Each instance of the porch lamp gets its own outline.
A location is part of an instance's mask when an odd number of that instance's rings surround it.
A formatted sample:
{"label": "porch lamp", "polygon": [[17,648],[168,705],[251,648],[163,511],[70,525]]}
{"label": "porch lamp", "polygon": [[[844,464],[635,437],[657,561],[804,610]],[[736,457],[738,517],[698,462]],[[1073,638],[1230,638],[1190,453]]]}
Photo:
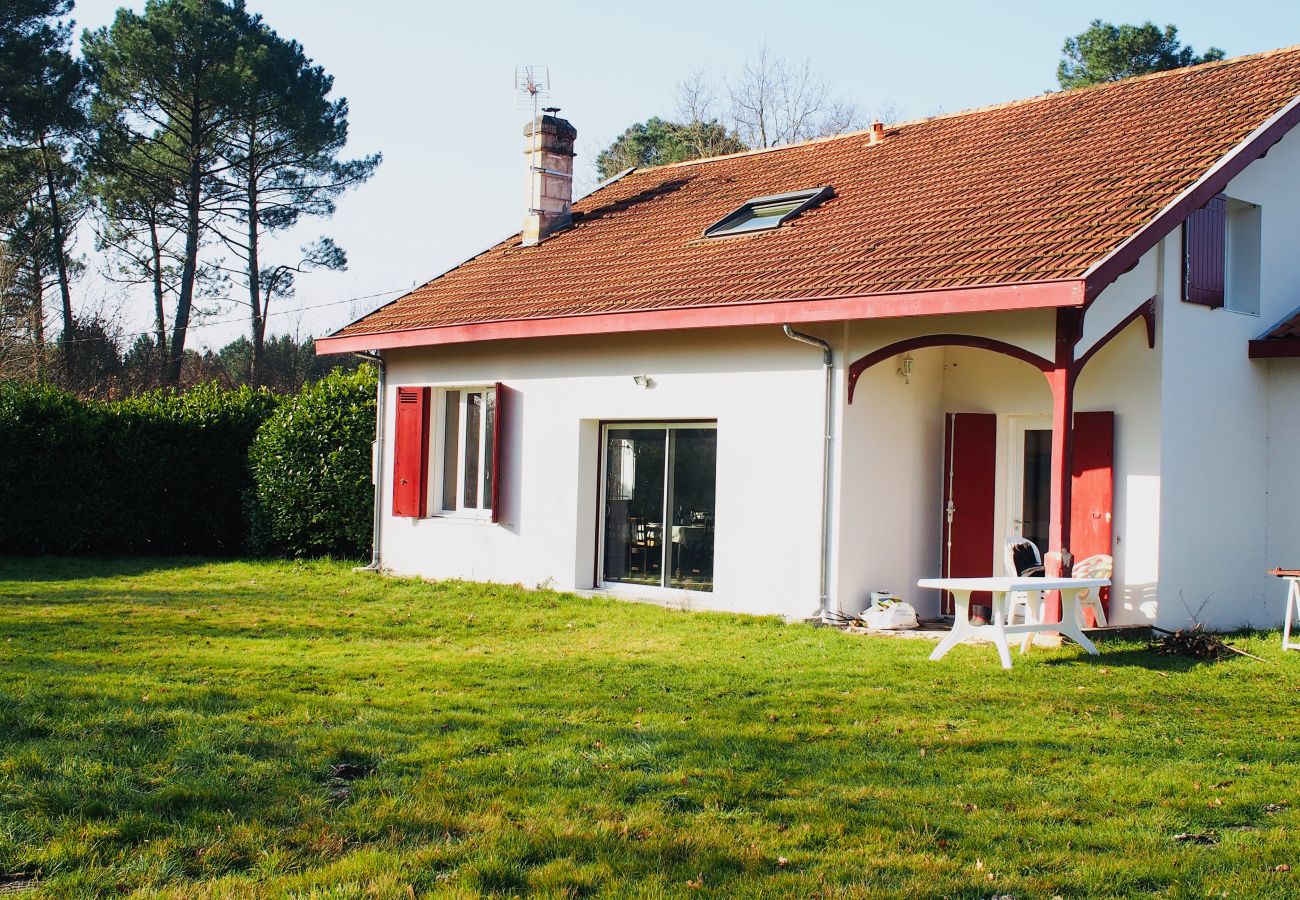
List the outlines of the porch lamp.
{"label": "porch lamp", "polygon": [[900,361],[900,366],[896,373],[904,380],[905,384],[910,384],[910,378],[913,372],[914,360],[910,354],[905,354]]}

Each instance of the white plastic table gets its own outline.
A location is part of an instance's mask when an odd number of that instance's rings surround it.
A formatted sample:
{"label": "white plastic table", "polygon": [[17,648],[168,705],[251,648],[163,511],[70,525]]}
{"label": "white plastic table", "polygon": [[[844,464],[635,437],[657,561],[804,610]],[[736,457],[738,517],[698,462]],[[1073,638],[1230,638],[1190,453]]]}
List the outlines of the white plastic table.
{"label": "white plastic table", "polygon": [[[1004,669],[1012,667],[1007,635],[1035,632],[1054,631],[1071,638],[1090,654],[1098,655],[1097,647],[1082,633],[1077,612],[1080,595],[1088,589],[1110,586],[1110,579],[1088,578],[1003,577],[931,578],[918,580],[918,587],[948,591],[954,597],[955,615],[952,631],[943,639],[930,656],[931,661],[940,659],[955,645],[970,637],[987,635],[996,646]],[[1062,599],[1061,621],[1014,625],[1007,625],[1007,597],[1009,593],[1059,591]],[[975,592],[989,592],[992,596],[993,622],[981,627],[970,622],[970,595]]]}

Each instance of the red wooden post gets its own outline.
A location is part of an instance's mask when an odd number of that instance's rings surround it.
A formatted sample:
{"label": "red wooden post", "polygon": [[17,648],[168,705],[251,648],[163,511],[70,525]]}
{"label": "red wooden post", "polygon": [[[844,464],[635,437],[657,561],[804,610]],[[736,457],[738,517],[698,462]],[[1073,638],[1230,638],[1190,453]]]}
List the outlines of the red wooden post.
{"label": "red wooden post", "polygon": [[[1073,425],[1074,439],[1073,453],[1071,550],[1077,561],[1099,554],[1112,555],[1112,526],[1115,414],[1111,411],[1075,412]],[[1104,611],[1109,616],[1109,588],[1102,588],[1097,592]],[[1085,622],[1091,627],[1097,625],[1092,609],[1084,609]]]}
{"label": "red wooden post", "polygon": [[[1050,496],[1049,552],[1062,554],[1068,551],[1071,539],[1073,454],[1074,448],[1073,418],[1075,378],[1074,352],[1079,316],[1075,309],[1057,309],[1055,367],[1045,373],[1053,396]],[[1060,622],[1061,603],[1058,591],[1046,594],[1043,622]],[[1050,577],[1064,575],[1058,556],[1056,563],[1049,563],[1046,575]]]}

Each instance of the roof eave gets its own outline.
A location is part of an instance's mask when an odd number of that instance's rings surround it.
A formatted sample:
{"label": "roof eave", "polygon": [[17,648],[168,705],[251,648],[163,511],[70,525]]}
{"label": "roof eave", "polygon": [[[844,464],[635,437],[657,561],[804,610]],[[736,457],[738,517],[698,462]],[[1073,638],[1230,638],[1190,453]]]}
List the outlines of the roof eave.
{"label": "roof eave", "polygon": [[1300,321],[1300,307],[1297,307],[1256,338],[1248,342],[1248,356],[1252,359],[1291,358],[1300,357],[1300,338],[1289,333],[1294,322]]}
{"label": "roof eave", "polygon": [[1248,357],[1253,360],[1264,359],[1293,358],[1300,357],[1300,339],[1294,338],[1274,338],[1270,339],[1253,339],[1248,342]]}
{"label": "roof eave", "polygon": [[517,319],[386,331],[363,334],[338,334],[316,339],[316,352],[321,355],[486,341],[632,332],[648,332],[687,329],[811,323],[832,321],[938,315],[1084,306],[1085,282],[1081,279],[1058,280],[845,296],[834,296],[555,317]]}

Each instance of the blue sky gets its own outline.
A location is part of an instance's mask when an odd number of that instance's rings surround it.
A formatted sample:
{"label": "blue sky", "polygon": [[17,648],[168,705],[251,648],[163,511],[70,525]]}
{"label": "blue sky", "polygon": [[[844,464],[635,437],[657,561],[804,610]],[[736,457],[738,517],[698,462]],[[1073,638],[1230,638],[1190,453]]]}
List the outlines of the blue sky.
{"label": "blue sky", "polygon": [[[1232,56],[1300,43],[1300,5],[1293,2],[1075,2],[982,4],[952,0],[894,3],[760,0],[633,4],[586,2],[416,2],[360,3],[355,0],[247,0],[279,33],[296,38],[335,78],[336,93],[350,100],[352,153],[384,152],[385,160],[374,180],[343,200],[333,221],[309,224],[274,247],[278,262],[315,234],[330,234],[350,253],[349,271],[306,276],[286,310],[412,287],[519,229],[525,204],[522,128],[529,115],[516,108],[511,85],[516,64],[546,64],[554,82],[552,101],[578,129],[580,184],[592,185],[595,153],[632,122],[673,112],[675,81],[700,66],[722,76],[736,71],[762,44],[795,61],[807,57],[840,95],[870,110],[889,102],[907,119],[1029,96],[1053,88],[1062,41],[1097,18],[1118,22],[1172,22],[1198,51],[1214,44]],[[372,299],[273,316],[271,329],[310,335],[326,334],[380,301]],[[74,14],[80,28],[108,24],[120,1],[78,0]],[[148,300],[106,296],[104,306],[120,310],[128,331],[148,325]],[[237,323],[193,331],[192,345],[219,345],[242,332]],[[229,304],[222,320],[242,312]],[[92,294],[106,290],[86,282]]]}

